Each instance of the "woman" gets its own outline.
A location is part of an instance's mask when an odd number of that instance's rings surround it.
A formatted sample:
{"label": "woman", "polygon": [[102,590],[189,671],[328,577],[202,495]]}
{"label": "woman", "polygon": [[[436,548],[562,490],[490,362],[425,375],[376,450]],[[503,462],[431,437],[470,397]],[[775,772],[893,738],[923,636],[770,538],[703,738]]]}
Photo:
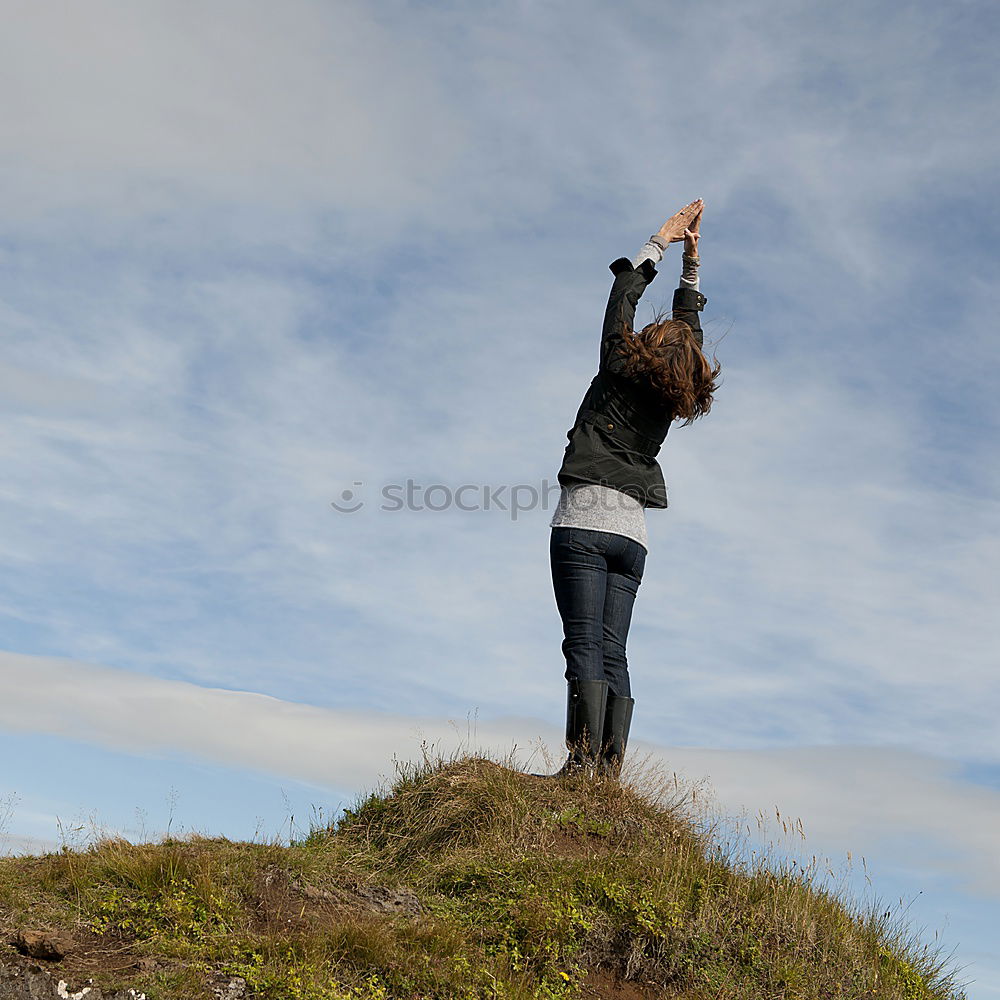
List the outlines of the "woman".
{"label": "woman", "polygon": [[[656,457],[671,423],[678,418],[688,424],[709,411],[720,370],[702,354],[703,336],[698,315],[707,300],[698,287],[698,247],[703,200],[697,199],[669,219],[631,261],[620,257],[609,266],[615,276],[604,319],[599,370],[580,405],[558,476],[562,489],[551,523],[550,554],[554,593],[563,624],[568,691],[566,733],[569,758],[554,778],[589,769],[617,778],[627,743],[633,708],[625,647],[633,606],[648,553],[644,508],[667,508],[667,490]],[[673,297],[671,319],[657,316],[637,334],[632,331],[636,305],[669,243],[684,241],[682,276]]]}

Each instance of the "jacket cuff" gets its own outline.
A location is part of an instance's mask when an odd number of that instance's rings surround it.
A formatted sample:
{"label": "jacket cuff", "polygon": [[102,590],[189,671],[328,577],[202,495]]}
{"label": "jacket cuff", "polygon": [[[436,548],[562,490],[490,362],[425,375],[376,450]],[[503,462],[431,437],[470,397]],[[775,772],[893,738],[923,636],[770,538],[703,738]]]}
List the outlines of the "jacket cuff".
{"label": "jacket cuff", "polygon": [[707,297],[698,290],[691,288],[679,287],[674,291],[672,307],[675,310],[685,310],[702,311],[707,301]]}
{"label": "jacket cuff", "polygon": [[621,257],[612,262],[609,267],[612,272],[616,277],[620,274],[627,271],[638,271],[643,275],[647,283],[651,282],[655,278],[658,273],[651,259],[647,258],[642,261],[638,268],[634,268],[630,260],[625,257]]}

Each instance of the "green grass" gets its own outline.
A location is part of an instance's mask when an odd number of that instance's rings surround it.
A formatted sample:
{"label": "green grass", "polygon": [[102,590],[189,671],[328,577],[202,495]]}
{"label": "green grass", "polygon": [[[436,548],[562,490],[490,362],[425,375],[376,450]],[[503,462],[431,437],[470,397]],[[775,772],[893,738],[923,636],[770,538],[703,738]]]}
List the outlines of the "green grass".
{"label": "green grass", "polygon": [[149,1000],[211,998],[210,977],[221,972],[246,978],[252,996],[277,1000],[457,1000],[598,997],[675,997],[690,1000],[870,998],[957,1000],[963,996],[947,961],[881,906],[861,907],[820,879],[818,864],[768,863],[694,817],[689,794],[650,768],[634,770],[622,784],[582,777],[566,783],[532,779],[504,762],[466,755],[444,760],[425,753],[424,760],[400,767],[392,783],[358,802],[331,827],[317,827],[289,846],[199,837],[138,844],[111,838],[42,857],[0,858],[0,921],[8,928],[59,927],[104,948],[117,964],[67,955],[59,968],[86,970],[98,986],[141,989]]}

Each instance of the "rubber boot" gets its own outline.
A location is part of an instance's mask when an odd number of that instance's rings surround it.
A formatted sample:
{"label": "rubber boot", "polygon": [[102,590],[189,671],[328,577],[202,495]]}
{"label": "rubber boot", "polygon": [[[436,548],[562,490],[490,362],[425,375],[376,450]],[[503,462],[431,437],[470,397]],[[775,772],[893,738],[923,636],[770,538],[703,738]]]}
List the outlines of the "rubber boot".
{"label": "rubber boot", "polygon": [[604,731],[605,710],[608,694],[608,683],[604,680],[593,681],[572,679],[567,682],[567,712],[565,737],[569,755],[563,767],[555,774],[535,776],[557,778],[579,773],[597,766],[601,755],[601,735]]}
{"label": "rubber boot", "polygon": [[635,701],[631,698],[619,697],[609,693],[606,702],[602,742],[601,759],[597,769],[599,774],[617,779],[619,777],[625,753]]}

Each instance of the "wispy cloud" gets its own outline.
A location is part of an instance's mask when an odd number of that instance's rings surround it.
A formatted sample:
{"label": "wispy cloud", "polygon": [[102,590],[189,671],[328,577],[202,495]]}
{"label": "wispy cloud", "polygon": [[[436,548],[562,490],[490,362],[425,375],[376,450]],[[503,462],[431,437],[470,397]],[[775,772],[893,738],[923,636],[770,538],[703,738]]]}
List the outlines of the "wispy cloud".
{"label": "wispy cloud", "polygon": [[[527,769],[546,770],[546,756],[558,760],[562,749],[559,728],[528,716],[488,720],[393,715],[299,704],[248,692],[214,689],[68,660],[1,653],[0,680],[8,694],[0,710],[0,722],[9,729],[45,732],[62,738],[142,755],[192,757],[332,788],[373,788],[392,773],[392,757],[418,757],[422,741],[447,754],[458,747],[503,754],[510,752]],[[802,747],[793,749],[740,751],[668,746],[639,740],[632,747],[638,759],[650,756],[714,797],[723,814],[774,812],[802,821],[811,850],[851,851],[877,850],[880,842],[906,830],[909,860],[919,866],[927,853],[944,852],[935,866],[974,892],[1000,893],[1000,866],[993,848],[1000,815],[1000,791],[963,783],[955,765],[923,754],[876,747]]]}

